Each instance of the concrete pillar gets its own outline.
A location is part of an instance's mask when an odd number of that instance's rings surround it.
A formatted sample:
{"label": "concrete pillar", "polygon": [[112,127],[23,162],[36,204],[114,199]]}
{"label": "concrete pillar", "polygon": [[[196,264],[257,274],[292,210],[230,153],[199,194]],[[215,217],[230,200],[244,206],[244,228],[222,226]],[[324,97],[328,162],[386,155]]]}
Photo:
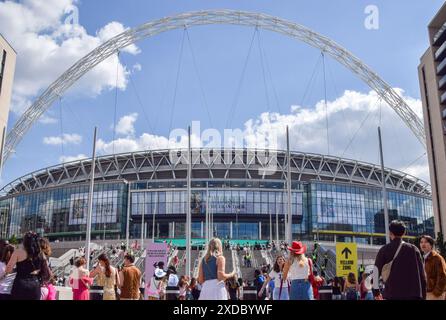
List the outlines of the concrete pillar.
{"label": "concrete pillar", "polygon": [[262,240],[262,229],[261,231],[262,227],[262,224],[260,220],[258,224],[259,226],[258,225],[259,231],[259,240]]}
{"label": "concrete pillar", "polygon": [[200,232],[201,238],[204,238],[204,225],[203,221],[201,221]]}
{"label": "concrete pillar", "polygon": [[233,223],[234,222],[230,221],[230,239],[233,239]]}

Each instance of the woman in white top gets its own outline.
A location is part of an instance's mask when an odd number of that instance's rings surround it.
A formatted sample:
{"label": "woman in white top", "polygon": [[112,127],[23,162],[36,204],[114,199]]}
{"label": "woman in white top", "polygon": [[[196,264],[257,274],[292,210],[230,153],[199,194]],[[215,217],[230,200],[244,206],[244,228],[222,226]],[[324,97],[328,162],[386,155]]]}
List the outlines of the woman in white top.
{"label": "woman in white top", "polygon": [[262,288],[259,293],[259,297],[261,297],[269,282],[274,280],[273,300],[289,300],[289,282],[283,279],[283,271],[285,264],[285,259],[283,255],[279,255],[276,259],[273,269],[268,275],[264,283]]}
{"label": "woman in white top", "polygon": [[1,252],[0,261],[0,301],[9,300],[11,299],[11,293],[12,287],[16,274],[17,273],[6,274],[6,267],[13,253],[15,248],[11,245],[6,245]]}
{"label": "woman in white top", "polygon": [[290,300],[313,300],[313,291],[310,279],[312,275],[312,261],[306,257],[305,258],[306,246],[299,242],[293,242],[291,247],[287,247],[290,252],[288,261],[285,264],[283,271],[283,278],[290,282]]}

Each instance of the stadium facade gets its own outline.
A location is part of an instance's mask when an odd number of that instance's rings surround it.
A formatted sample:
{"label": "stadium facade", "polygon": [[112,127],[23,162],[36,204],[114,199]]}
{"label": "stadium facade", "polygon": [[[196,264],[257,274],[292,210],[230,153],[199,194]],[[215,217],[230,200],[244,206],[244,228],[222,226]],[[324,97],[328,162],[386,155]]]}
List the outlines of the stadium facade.
{"label": "stadium facade", "polygon": [[[241,239],[276,239],[278,230],[280,239],[284,239],[284,221],[287,210],[287,152],[276,151],[277,169],[273,172],[263,170],[269,165],[254,151],[225,149],[214,151],[197,149],[193,151],[191,190],[192,238],[205,238],[206,210],[212,215],[214,234],[222,238]],[[187,201],[187,164],[181,160],[187,152],[175,151],[178,160],[172,161],[171,150],[128,153],[97,158],[96,166],[92,222],[92,239],[126,239],[128,219],[130,238],[141,238],[143,212],[144,214],[145,236],[150,239],[154,228],[156,238],[184,238]],[[385,240],[380,166],[358,161],[307,153],[291,152],[291,196],[293,224],[293,238],[302,240],[351,241],[362,243],[383,244]],[[0,201],[0,238],[19,237],[27,230],[36,230],[52,240],[68,241],[85,239],[91,158],[42,169],[22,177],[5,186]],[[390,220],[398,218],[407,222],[409,237],[425,234],[435,235],[430,186],[426,182],[396,170],[386,169],[385,174],[389,198],[388,202]]]}

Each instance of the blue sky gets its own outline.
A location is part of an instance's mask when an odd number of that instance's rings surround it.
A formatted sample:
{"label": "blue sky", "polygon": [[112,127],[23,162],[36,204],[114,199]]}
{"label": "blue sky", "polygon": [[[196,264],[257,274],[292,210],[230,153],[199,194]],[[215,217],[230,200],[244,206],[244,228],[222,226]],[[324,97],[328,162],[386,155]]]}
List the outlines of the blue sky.
{"label": "blue sky", "polygon": [[[62,160],[90,155],[93,126],[98,125],[101,142],[100,154],[110,153],[113,137],[120,140],[117,149],[124,151],[142,147],[144,141],[153,141],[155,137],[147,138],[144,133],[159,137],[168,135],[171,121],[173,128],[185,128],[192,120],[200,120],[203,128],[238,128],[262,131],[266,118],[278,113],[274,120],[275,125],[291,124],[293,150],[326,153],[325,120],[318,111],[318,104],[324,97],[322,74],[319,51],[295,40],[266,31],[255,32],[253,28],[220,25],[188,28],[189,42],[183,30],[175,30],[141,41],[121,55],[118,69],[116,59],[111,59],[94,70],[62,98],[62,118],[58,102],[45,114],[46,123],[39,122],[34,125],[5,166],[2,178],[3,184],[34,170],[57,164]],[[420,57],[428,46],[427,25],[444,1],[432,0],[360,1],[356,0],[322,1],[145,1],[91,0],[87,1],[59,0],[0,1],[0,30],[18,51],[17,73],[14,86],[14,95],[9,124],[10,129],[22,112],[39,94],[67,68],[118,30],[184,12],[209,9],[235,9],[270,14],[301,24],[332,39],[360,58],[393,87],[402,89],[410,106],[419,113],[421,105],[417,69]],[[376,134],[378,119],[376,99],[365,84],[334,60],[327,57],[327,97],[333,113],[328,120],[332,154],[377,163]],[[427,159],[423,155],[424,150],[389,107],[383,106],[386,165],[428,179]],[[370,4],[379,8],[379,30],[367,30],[363,24],[367,16],[363,11]],[[79,25],[67,31],[63,24],[71,6],[77,6],[79,13]],[[121,131],[113,134],[116,70],[119,82],[117,115]],[[237,99],[238,84],[246,61],[246,73]],[[253,35],[254,40],[250,57],[246,60]],[[355,135],[369,111],[370,117]],[[237,100],[235,112],[229,113],[233,102]],[[184,36],[183,54],[180,62],[180,48]],[[316,76],[307,91],[313,71]],[[202,90],[208,103],[202,104]],[[64,134],[66,139],[62,147],[59,143]],[[198,63],[195,70],[192,51]],[[178,86],[174,97],[177,73]],[[351,147],[344,151],[351,138]],[[269,71],[263,80],[265,67]],[[260,50],[264,52],[262,65]]]}

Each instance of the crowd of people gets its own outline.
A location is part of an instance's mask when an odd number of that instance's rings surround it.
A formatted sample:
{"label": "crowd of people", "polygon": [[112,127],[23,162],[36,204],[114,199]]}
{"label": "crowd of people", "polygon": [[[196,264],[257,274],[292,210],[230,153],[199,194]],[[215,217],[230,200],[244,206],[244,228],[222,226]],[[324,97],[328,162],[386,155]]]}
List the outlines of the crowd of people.
{"label": "crowd of people", "polygon": [[17,248],[2,239],[0,242],[0,300],[56,300],[55,279],[50,269],[48,260],[51,255],[51,247],[48,240],[40,237],[35,232],[27,232],[23,237],[23,242],[21,247]]}
{"label": "crowd of people", "polygon": [[[324,300],[328,298],[319,293],[320,287],[331,288],[330,298],[334,300],[445,300],[446,282],[446,264],[444,259],[435,249],[435,240],[429,236],[421,236],[418,247],[403,240],[407,229],[402,221],[393,221],[389,227],[391,242],[380,249],[377,255],[374,270],[366,269],[361,265],[358,279],[355,272],[345,277],[326,278],[323,266],[327,267],[328,255],[321,256],[316,253],[319,248],[316,243],[310,256],[306,246],[298,240],[289,245],[284,242],[276,245],[273,240],[267,246],[275,256],[273,265],[264,265],[254,271],[253,278],[244,280],[233,271],[227,274],[223,250],[231,247],[228,242],[222,242],[217,238],[211,239],[207,245],[206,253],[199,261],[197,278],[177,274],[178,259],[172,258],[168,267],[162,262],[156,263],[150,281],[145,283],[140,270],[135,265],[135,257],[131,251],[138,248],[138,244],[134,242],[128,251],[124,244],[109,247],[110,257],[123,256],[124,266],[112,266],[107,254],[99,252],[91,271],[87,265],[85,248],[79,248],[79,252],[84,254],[72,260],[73,268],[68,280],[63,276],[58,278],[53,275],[49,262],[52,251],[49,241],[33,232],[28,232],[24,235],[21,246],[17,248],[6,241],[0,240],[0,300],[56,300],[56,286],[70,286],[73,293],[73,300],[87,300],[91,299],[90,290],[93,285],[102,288],[102,300],[137,300],[144,299],[144,292],[148,300],[239,300],[247,298],[242,291],[248,287],[255,288],[256,296],[247,299],[272,300]],[[234,248],[244,251],[244,267],[251,268],[251,252],[259,247],[241,246]],[[319,262],[320,275],[314,266],[318,258],[324,260]],[[169,254],[173,254],[174,247],[169,243]],[[90,251],[90,259],[96,252]]]}

